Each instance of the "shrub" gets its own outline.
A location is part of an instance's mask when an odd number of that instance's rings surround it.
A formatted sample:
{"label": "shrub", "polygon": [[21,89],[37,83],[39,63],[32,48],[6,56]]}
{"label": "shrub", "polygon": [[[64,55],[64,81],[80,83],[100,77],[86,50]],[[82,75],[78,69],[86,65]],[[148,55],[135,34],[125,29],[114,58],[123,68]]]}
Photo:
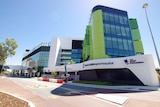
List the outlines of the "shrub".
{"label": "shrub", "polygon": [[51,77],[55,78],[57,76],[57,72],[53,71],[52,73],[51,71]]}

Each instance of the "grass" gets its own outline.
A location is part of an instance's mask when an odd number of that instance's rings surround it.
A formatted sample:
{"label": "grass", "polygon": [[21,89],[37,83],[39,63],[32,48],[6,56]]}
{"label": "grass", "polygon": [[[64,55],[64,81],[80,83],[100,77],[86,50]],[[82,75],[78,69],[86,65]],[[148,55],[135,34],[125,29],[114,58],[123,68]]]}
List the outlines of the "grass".
{"label": "grass", "polygon": [[[73,83],[77,83],[86,84],[98,85],[111,86],[128,86],[130,84],[117,84],[109,82],[95,81],[73,81]],[[146,86],[144,85],[138,85],[141,86]]]}
{"label": "grass", "polygon": [[100,85],[104,85],[110,86],[114,85],[110,82],[106,82],[96,81],[73,81],[73,83],[78,83],[87,84]]}

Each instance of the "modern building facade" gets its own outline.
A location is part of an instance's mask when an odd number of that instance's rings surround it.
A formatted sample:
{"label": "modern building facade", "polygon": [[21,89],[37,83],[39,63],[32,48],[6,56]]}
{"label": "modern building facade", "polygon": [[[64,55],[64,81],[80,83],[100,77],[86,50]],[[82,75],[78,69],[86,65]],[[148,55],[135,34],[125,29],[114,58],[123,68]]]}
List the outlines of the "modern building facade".
{"label": "modern building facade", "polygon": [[58,66],[74,63],[80,63],[82,56],[82,45],[83,39],[71,38],[60,38],[54,37],[51,41],[51,46],[49,56],[48,67],[44,69],[47,71],[49,70],[50,71],[54,71],[54,69],[57,65]]}
{"label": "modern building facade", "polygon": [[32,69],[36,69],[37,71],[42,72],[45,67],[48,67],[48,63],[50,48],[50,43],[42,43],[40,44],[32,49],[33,50],[26,50],[26,51],[22,59],[22,66],[24,66],[28,67]]}
{"label": "modern building facade", "polygon": [[[144,85],[158,85],[158,82],[155,71],[152,75],[153,77],[149,76],[151,71],[155,69],[154,68],[154,67],[150,65],[151,69],[149,67],[147,72],[144,72],[140,66],[145,66],[145,64],[150,64],[143,60],[145,59],[147,60],[149,59],[152,63],[152,59],[148,56],[143,56],[144,52],[137,21],[136,19],[129,19],[126,11],[116,9],[108,7],[97,5],[99,6],[95,6],[92,10],[91,16],[89,24],[86,28],[86,32],[85,37],[83,43],[83,48],[82,57],[83,63],[76,65],[75,64],[76,68],[75,69],[73,65],[68,65],[68,68],[72,71],[76,70],[79,65],[80,73],[79,71],[80,79],[80,80],[91,81],[103,81],[110,82],[114,84],[124,84],[137,85],[135,84]],[[147,76],[148,75],[151,81],[155,81],[152,84],[149,80],[148,83],[141,74],[142,72]],[[142,60],[143,61],[138,61],[138,58]],[[56,68],[59,69],[63,69],[63,67],[61,68]],[[139,71],[141,72],[137,72],[136,69]],[[141,55],[137,57],[136,58],[137,55]]]}
{"label": "modern building facade", "polygon": [[49,45],[45,46],[41,45],[33,50],[28,52],[23,58],[23,65],[34,67],[33,65],[40,66],[41,62],[40,58],[43,58],[40,53],[46,52],[45,62],[43,67],[43,71],[48,72],[57,72],[60,74],[66,74],[68,73],[77,80],[94,81],[102,81],[109,82],[115,84],[139,85],[143,85],[158,86],[159,84],[153,61],[152,55],[143,55],[144,53],[143,47],[136,19],[129,19],[126,11],[115,9],[109,7],[101,6],[95,6],[92,11],[92,12],[89,24],[86,28],[86,32],[84,40],[82,39],[64,38],[60,38],[54,37],[51,41]]}
{"label": "modern building facade", "polygon": [[46,43],[42,43],[37,46],[30,51],[31,50],[26,50],[26,51],[23,58],[22,59],[22,66],[25,66],[34,69],[38,70],[40,72],[44,72],[42,71],[49,72],[54,71],[55,66],[59,66],[74,63],[80,63],[82,56],[82,44],[83,40],[81,39],[66,38],[62,38],[54,37],[51,41],[51,42]]}
{"label": "modern building facade", "polygon": [[120,57],[133,56],[137,54],[144,54],[143,48],[141,40],[140,35],[138,28],[138,25],[136,19],[131,19],[129,20],[127,12],[125,11],[120,10],[108,7],[102,6],[95,6],[92,11],[92,12],[89,25],[86,27],[86,31],[85,38],[83,44],[83,61],[96,59],[109,58],[115,58]]}

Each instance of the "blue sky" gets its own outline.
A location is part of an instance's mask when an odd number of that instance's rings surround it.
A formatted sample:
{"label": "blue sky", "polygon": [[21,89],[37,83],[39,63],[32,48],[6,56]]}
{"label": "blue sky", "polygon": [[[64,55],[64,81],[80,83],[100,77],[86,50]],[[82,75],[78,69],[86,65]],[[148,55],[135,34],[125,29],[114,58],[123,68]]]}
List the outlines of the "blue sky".
{"label": "blue sky", "polygon": [[160,30],[158,26],[160,23],[159,19],[160,19],[159,9],[160,1],[158,0],[101,0],[0,0],[0,42],[5,41],[5,38],[15,38],[18,44],[18,48],[16,50],[16,55],[7,59],[6,64],[13,65],[20,65],[25,49],[31,49],[33,48],[42,42],[48,42],[54,37],[71,37],[84,38],[85,30],[87,24],[88,24],[92,8],[96,5],[102,5],[111,7],[127,11],[130,18],[135,18],[137,19],[142,40],[144,46],[145,54],[152,54],[154,58],[156,66],[158,66],[156,57],[151,37],[147,23],[144,10],[141,6],[145,3],[148,3],[149,5],[147,9],[149,20],[152,30],[153,34],[159,54],[160,54],[160,45],[159,41],[160,35]]}

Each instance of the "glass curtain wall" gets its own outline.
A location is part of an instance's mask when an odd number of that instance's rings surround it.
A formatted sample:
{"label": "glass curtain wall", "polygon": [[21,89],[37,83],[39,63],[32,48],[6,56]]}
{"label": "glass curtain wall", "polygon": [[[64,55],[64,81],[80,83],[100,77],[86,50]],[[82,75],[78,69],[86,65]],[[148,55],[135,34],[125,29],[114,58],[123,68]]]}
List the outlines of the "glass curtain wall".
{"label": "glass curtain wall", "polygon": [[103,17],[103,23],[105,43],[105,50],[106,54],[110,56],[111,58],[118,57],[131,56],[135,55],[134,49],[133,42],[131,34],[130,27],[128,19],[127,13],[123,11],[114,10],[110,9],[104,9],[103,11],[102,9]]}

